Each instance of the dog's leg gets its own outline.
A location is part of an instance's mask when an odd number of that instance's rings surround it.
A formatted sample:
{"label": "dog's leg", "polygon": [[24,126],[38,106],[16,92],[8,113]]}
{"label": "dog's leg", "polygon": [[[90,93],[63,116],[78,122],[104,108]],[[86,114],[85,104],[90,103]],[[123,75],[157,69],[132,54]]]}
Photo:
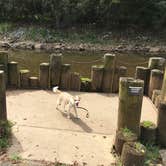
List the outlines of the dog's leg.
{"label": "dog's leg", "polygon": [[71,105],[69,103],[67,114],[68,114],[67,117],[69,119],[70,119],[70,115]]}
{"label": "dog's leg", "polygon": [[61,105],[61,100],[59,98],[57,101],[56,109],[58,110],[60,105]]}
{"label": "dog's leg", "polygon": [[67,107],[65,107],[66,105],[64,101],[63,106],[63,112],[66,112],[65,108]]}
{"label": "dog's leg", "polygon": [[75,117],[78,118],[77,110],[75,105],[73,106],[75,113]]}

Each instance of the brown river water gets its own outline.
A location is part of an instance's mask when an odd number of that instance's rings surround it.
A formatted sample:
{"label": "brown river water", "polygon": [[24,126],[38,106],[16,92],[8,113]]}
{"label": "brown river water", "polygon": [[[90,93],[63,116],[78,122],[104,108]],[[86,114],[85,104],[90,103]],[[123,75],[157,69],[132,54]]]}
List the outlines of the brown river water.
{"label": "brown river water", "polygon": [[[89,77],[90,79],[91,71],[91,66],[103,64],[102,59],[103,55],[104,57],[105,52],[90,52],[82,51],[84,52],[68,51],[64,51],[63,53],[62,51],[63,57],[63,61],[64,63],[68,63],[72,65],[72,71],[74,71],[80,73],[82,77]],[[21,50],[17,51],[10,51],[9,54],[9,61],[15,61],[19,63],[19,68],[22,69],[29,69],[31,72],[31,76],[38,76],[39,70],[39,64],[45,62],[49,62],[49,55],[54,52],[34,51],[24,51]],[[147,63],[150,56],[145,54],[117,54],[117,66],[126,66],[128,69],[128,76],[134,76],[136,66],[145,66],[149,65]],[[99,59],[101,59],[102,60],[98,62],[91,62]],[[84,62],[82,63],[75,63],[77,62]]]}

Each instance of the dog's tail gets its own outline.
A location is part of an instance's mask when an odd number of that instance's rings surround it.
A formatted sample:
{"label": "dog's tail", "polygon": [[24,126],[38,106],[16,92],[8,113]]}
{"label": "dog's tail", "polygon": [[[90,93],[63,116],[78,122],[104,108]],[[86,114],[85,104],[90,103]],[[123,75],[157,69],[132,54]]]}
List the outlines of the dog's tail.
{"label": "dog's tail", "polygon": [[62,92],[58,89],[59,87],[57,85],[56,87],[52,87],[54,88],[52,89],[54,93],[57,93],[58,94]]}

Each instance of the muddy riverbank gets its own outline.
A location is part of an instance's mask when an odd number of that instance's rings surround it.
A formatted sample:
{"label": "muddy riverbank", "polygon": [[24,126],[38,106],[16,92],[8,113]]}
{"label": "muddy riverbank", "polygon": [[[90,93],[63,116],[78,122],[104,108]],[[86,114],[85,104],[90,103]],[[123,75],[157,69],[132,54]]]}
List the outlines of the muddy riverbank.
{"label": "muddy riverbank", "polygon": [[71,51],[105,51],[109,52],[126,53],[146,53],[153,54],[166,53],[166,45],[162,44],[156,45],[155,46],[146,44],[140,44],[134,43],[128,44],[124,43],[116,45],[104,44],[105,45],[100,44],[82,43],[68,43],[64,42],[52,43],[43,43],[31,41],[22,41],[18,42],[8,41],[0,41],[0,48],[3,49],[14,49],[33,50],[37,50],[54,51],[58,51],[56,50],[62,51],[66,50]]}

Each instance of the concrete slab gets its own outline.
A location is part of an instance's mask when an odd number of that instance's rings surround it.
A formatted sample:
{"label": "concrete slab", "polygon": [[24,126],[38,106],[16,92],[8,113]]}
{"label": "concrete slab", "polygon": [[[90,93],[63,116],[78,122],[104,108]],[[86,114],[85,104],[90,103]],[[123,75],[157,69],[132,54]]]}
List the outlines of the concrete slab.
{"label": "concrete slab", "polygon": [[[69,92],[74,95],[80,95],[81,99],[80,106],[87,108],[90,113],[89,119],[86,118],[86,114],[80,110],[78,112],[80,119],[76,119],[72,116],[71,120],[66,118],[66,114],[60,112],[55,109],[57,97],[57,95],[49,91],[44,91],[40,90],[34,91],[27,91],[20,90],[16,91],[11,91],[7,92],[7,96],[8,118],[12,121],[17,122],[13,129],[13,145],[9,150],[9,154],[18,153],[25,159],[29,159],[53,161],[57,160],[62,162],[69,163],[76,161],[82,164],[86,163],[89,165],[109,165],[114,162],[114,158],[110,152],[113,143],[115,131],[116,131],[118,103],[118,95],[112,94],[86,93]],[[142,120],[150,120],[156,123],[157,113],[154,106],[148,98],[144,97],[141,121]]]}

